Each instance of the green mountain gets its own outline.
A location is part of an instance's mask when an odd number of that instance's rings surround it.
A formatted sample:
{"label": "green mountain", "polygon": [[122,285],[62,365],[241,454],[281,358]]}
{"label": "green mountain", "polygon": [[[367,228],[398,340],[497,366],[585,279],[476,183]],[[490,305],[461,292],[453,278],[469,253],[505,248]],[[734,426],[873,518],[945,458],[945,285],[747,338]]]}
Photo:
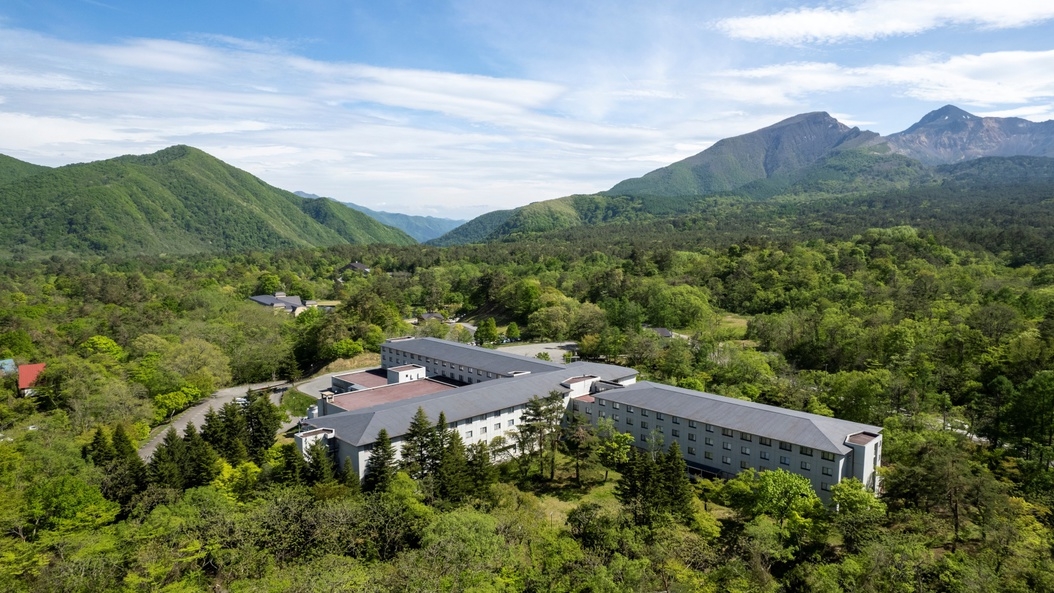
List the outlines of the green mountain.
{"label": "green mountain", "polygon": [[[427,216],[419,216],[373,210],[350,202],[340,202],[344,205],[367,215],[383,224],[399,229],[406,233],[419,242],[424,242],[439,237],[468,221]],[[295,194],[304,198],[320,198],[320,196],[297,190]]]}
{"label": "green mountain", "polygon": [[149,155],[129,156],[44,170],[0,185],[0,206],[6,214],[0,221],[0,251],[132,254],[186,253],[256,249],[265,250],[357,243],[413,244],[413,238],[340,204],[318,204],[272,186],[195,148],[174,146]]}
{"label": "green mountain", "polygon": [[[484,215],[430,243],[444,245],[502,240],[595,224],[636,222],[694,213],[707,207],[707,196],[725,196],[757,200],[790,199],[796,202],[833,197],[843,198],[926,187],[948,182],[971,187],[1022,182],[1031,183],[1051,164],[1041,157],[1054,156],[1054,121],[1035,124],[1012,118],[979,118],[949,105],[930,113],[906,131],[887,137],[843,125],[825,112],[801,114],[757,131],[724,140],[691,157],[636,178],[625,180],[607,191],[589,196],[573,196],[534,203],[496,216]],[[1035,160],[997,158],[969,166],[970,158],[1032,154]],[[952,163],[961,163],[967,168],[957,170]]]}
{"label": "green mountain", "polygon": [[29,163],[4,155],[0,154],[0,186],[16,180],[49,170],[49,167]]}

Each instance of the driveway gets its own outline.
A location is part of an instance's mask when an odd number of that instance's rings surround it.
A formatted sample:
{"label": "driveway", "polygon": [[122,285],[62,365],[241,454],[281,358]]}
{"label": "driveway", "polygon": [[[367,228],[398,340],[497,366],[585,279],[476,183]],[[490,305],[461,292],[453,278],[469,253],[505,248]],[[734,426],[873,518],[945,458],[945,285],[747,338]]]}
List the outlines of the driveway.
{"label": "driveway", "polygon": [[577,342],[566,342],[534,343],[521,343],[499,346],[499,350],[503,352],[515,354],[533,358],[540,352],[547,352],[553,362],[563,362],[563,357],[565,352],[573,352],[577,350]]}
{"label": "driveway", "polygon": [[[205,415],[210,407],[217,410],[227,403],[231,402],[237,397],[244,397],[249,389],[260,389],[288,384],[285,380],[271,382],[234,386],[219,390],[210,397],[180,413],[168,424],[155,428],[150,437],[140,447],[138,451],[141,458],[148,460],[152,455],[158,444],[162,441],[170,426],[174,427],[181,435],[188,424],[192,423],[200,429],[204,422]],[[280,404],[281,393],[275,393],[270,396],[273,404]]]}

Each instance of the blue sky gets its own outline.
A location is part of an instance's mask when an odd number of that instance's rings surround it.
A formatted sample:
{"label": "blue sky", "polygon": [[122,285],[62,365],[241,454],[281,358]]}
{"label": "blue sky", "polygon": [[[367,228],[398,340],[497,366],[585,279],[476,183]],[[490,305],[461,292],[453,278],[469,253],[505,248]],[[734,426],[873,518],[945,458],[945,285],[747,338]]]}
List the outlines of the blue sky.
{"label": "blue sky", "polygon": [[245,0],[158,2],[151,0],[8,0],[0,5],[0,153],[40,164],[56,165],[150,152],[178,143],[194,145],[279,187],[330,196],[382,210],[460,218],[575,193],[591,193],[698,152],[722,138],[745,133],[804,111],[827,111],[845,123],[887,134],[904,129],[928,112],[950,102],[979,115],[1020,116],[1037,122],[1054,118],[1054,3],[1049,0],[867,0],[834,2],[736,1],[470,1]]}

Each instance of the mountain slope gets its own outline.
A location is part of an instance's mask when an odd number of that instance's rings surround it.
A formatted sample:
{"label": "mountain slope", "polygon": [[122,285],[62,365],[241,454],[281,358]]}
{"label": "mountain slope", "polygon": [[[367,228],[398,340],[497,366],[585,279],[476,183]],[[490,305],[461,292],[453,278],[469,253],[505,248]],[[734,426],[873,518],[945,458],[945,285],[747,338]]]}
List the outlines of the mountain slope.
{"label": "mountain slope", "polygon": [[884,138],[893,151],[932,165],[954,163],[989,156],[1041,156],[1054,157],[1054,121],[1036,123],[1018,118],[978,117],[950,104],[926,115],[918,122],[904,131]]}
{"label": "mountain slope", "polygon": [[383,242],[412,243],[412,239],[399,231],[378,225],[363,228],[363,234],[354,235],[345,226],[356,217],[367,217],[352,211],[331,229],[303,211],[305,199],[274,187],[199,150],[185,146],[174,146],[150,155],[130,156],[57,168],[26,177],[0,187],[0,207],[8,214],[0,220],[0,248],[36,251],[67,251],[77,253],[186,253],[254,249],[273,249],[333,245],[351,242]]}
{"label": "mountain slope", "polygon": [[49,170],[49,167],[29,163],[4,155],[0,154],[0,186],[11,182]]}
{"label": "mountain slope", "polygon": [[719,141],[709,148],[691,157],[651,172],[641,177],[622,181],[604,193],[608,195],[653,196],[677,196],[702,195],[731,190],[753,181],[791,172],[816,162],[836,148],[855,147],[872,139],[878,135],[845,126],[823,111],[798,115],[757,131]]}
{"label": "mountain slope", "polygon": [[503,225],[515,212],[515,210],[498,210],[486,213],[470,221],[435,239],[428,241],[428,245],[441,246],[446,246],[485,242],[489,241],[497,229]]}
{"label": "mountain slope", "polygon": [[[467,222],[466,220],[459,220],[427,216],[419,216],[373,210],[350,202],[340,202],[344,205],[365,214],[381,223],[401,230],[419,242],[425,242],[440,236]],[[306,198],[319,198],[320,196],[296,190],[295,195]]]}

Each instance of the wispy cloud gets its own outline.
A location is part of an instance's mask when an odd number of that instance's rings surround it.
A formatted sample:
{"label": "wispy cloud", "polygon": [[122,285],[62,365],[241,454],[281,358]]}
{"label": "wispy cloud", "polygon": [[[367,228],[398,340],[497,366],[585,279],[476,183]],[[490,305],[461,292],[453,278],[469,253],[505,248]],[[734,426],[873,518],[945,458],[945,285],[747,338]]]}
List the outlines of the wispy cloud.
{"label": "wispy cloud", "polygon": [[715,28],[734,38],[783,44],[834,43],[859,39],[872,40],[894,36],[913,35],[937,28],[960,25],[973,26],[986,29],[1002,29],[1022,27],[1054,19],[1054,4],[1048,0],[1006,0],[998,3],[987,0],[954,0],[923,2],[915,0],[864,0],[845,7],[827,6],[791,9],[769,14],[720,19],[714,24]]}
{"label": "wispy cloud", "polygon": [[906,96],[933,102],[963,103],[978,106],[1026,103],[1054,98],[1054,50],[1033,52],[1023,51],[996,52],[948,57],[921,55],[900,64],[883,64],[860,67],[845,67],[834,63],[804,62],[778,64],[759,68],[722,71],[704,85],[708,92],[742,97],[759,104],[790,105],[811,94],[865,88],[887,89]]}

